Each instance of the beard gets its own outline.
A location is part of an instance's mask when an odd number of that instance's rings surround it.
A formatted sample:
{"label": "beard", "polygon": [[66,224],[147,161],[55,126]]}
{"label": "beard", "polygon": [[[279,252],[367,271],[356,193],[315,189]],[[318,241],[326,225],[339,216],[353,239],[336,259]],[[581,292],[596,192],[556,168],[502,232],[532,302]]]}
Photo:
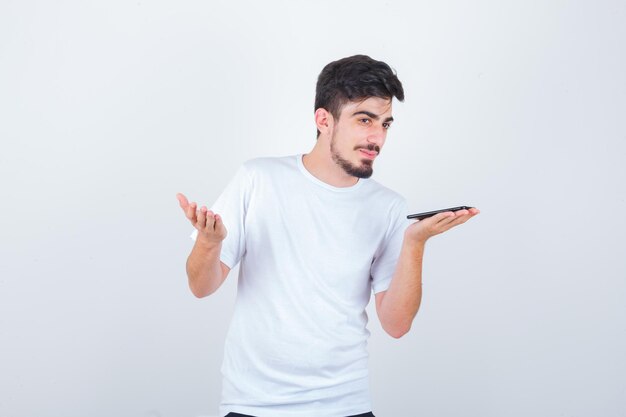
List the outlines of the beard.
{"label": "beard", "polygon": [[[334,134],[331,139],[330,148],[332,159],[348,174],[354,177],[368,179],[373,173],[373,160],[362,159],[360,165],[356,165],[341,156],[339,152],[336,149],[335,144],[336,142]],[[380,152],[380,148],[370,143],[367,147],[359,146],[355,147],[354,150],[363,149],[367,148],[368,150],[373,151]]]}

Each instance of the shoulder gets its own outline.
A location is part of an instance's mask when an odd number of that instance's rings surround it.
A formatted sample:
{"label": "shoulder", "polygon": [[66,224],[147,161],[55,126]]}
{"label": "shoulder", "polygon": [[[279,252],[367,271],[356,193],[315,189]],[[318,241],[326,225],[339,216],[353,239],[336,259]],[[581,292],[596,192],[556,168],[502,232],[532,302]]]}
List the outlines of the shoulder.
{"label": "shoulder", "polygon": [[283,173],[288,170],[296,168],[296,155],[289,155],[291,156],[268,157],[259,157],[247,160],[242,165],[242,169],[249,175],[253,177],[261,175],[269,175]]}
{"label": "shoulder", "polygon": [[365,188],[367,193],[375,197],[377,201],[385,202],[388,207],[390,206],[395,208],[402,209],[406,204],[406,198],[399,193],[386,186],[383,185],[376,181],[372,179],[368,179],[367,183]]}

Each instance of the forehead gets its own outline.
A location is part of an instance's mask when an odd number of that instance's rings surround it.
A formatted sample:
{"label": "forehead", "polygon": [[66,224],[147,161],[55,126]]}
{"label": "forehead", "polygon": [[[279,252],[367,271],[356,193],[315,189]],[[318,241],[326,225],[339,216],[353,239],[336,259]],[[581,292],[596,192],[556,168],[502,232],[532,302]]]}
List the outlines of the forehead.
{"label": "forehead", "polygon": [[364,100],[354,101],[349,101],[343,105],[340,115],[349,117],[356,112],[363,111],[367,111],[375,114],[379,116],[390,116],[392,111],[392,100],[378,97],[370,97]]}

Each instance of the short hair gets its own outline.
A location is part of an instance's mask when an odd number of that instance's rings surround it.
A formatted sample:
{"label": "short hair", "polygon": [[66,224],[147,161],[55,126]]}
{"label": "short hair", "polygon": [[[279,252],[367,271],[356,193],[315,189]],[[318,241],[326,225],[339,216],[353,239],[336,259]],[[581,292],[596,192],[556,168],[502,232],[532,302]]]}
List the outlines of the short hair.
{"label": "short hair", "polygon": [[[385,62],[375,60],[365,55],[354,55],[327,64],[319,74],[316,87],[315,110],[323,108],[332,114],[335,119],[339,118],[343,106],[350,101],[364,100],[371,97],[377,97],[387,99],[395,97],[400,101],[404,101],[404,93],[402,85],[395,73]],[[319,129],[316,135],[320,135]]]}

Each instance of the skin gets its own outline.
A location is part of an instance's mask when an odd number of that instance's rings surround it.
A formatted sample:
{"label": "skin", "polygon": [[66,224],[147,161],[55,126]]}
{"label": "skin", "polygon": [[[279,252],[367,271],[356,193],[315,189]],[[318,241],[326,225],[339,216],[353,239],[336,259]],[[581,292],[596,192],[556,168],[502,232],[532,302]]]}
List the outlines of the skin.
{"label": "skin", "polygon": [[198,236],[186,263],[186,270],[190,289],[196,297],[201,298],[209,295],[216,291],[224,281],[230,271],[229,267],[220,261],[222,242],[227,235],[227,231],[220,216],[202,206],[199,210],[196,202],[189,203],[188,199],[182,194],[178,192],[177,197],[181,208],[187,218],[198,232]]}
{"label": "skin", "polygon": [[[372,174],[374,162],[382,150],[390,127],[393,122],[391,99],[371,97],[364,100],[345,103],[337,120],[323,107],[315,111],[315,122],[320,134],[313,149],[303,157],[303,164],[308,171],[320,180],[336,187],[347,187],[355,185],[360,178],[367,178]],[[402,248],[390,288],[375,295],[377,314],[384,330],[394,338],[399,338],[408,332],[421,304],[422,292],[422,267],[424,250],[427,240],[464,223],[479,213],[477,209],[441,213],[421,221],[416,221],[405,230]],[[221,244],[227,233],[219,215],[210,211],[203,205],[199,210],[195,202],[189,203],[186,197],[180,193],[176,196],[187,218],[198,231],[198,238],[187,261],[187,271],[191,291],[198,297],[204,297],[212,293],[223,283],[230,269],[219,260]]]}

